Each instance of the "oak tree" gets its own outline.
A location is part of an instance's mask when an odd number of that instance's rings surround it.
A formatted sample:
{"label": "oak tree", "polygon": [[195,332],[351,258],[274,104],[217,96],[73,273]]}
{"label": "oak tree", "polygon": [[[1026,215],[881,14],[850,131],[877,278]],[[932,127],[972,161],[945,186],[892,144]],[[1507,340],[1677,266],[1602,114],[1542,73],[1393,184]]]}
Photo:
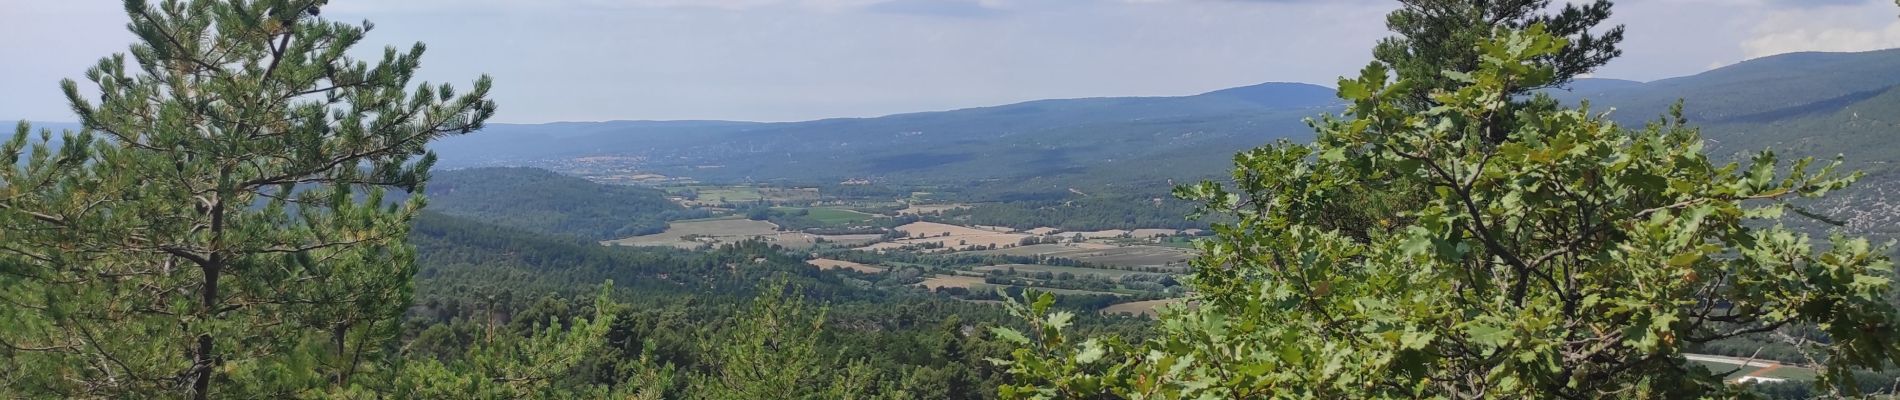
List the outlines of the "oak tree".
{"label": "oak tree", "polygon": [[[1062,331],[1071,316],[1048,312],[1048,301],[1011,305],[1031,322],[1027,333],[1001,328],[994,333],[1021,346],[1010,360],[1000,360],[1018,380],[1001,391],[1012,398],[1718,398],[1747,395],[1683,356],[1689,346],[1802,326],[1825,332],[1819,387],[1852,392],[1854,368],[1879,368],[1900,356],[1900,326],[1892,303],[1890,249],[1838,233],[1822,238],[1780,224],[1790,200],[1819,197],[1847,187],[1861,175],[1837,171],[1840,162],[1784,161],[1767,150],[1742,163],[1720,163],[1706,156],[1699,133],[1676,114],[1632,130],[1586,108],[1550,110],[1512,107],[1517,88],[1549,84],[1559,73],[1542,60],[1568,47],[1566,41],[1535,26],[1520,32],[1503,32],[1478,47],[1484,61],[1477,69],[1448,73],[1460,88],[1434,92],[1435,109],[1420,111],[1407,107],[1407,84],[1392,81],[1386,65],[1375,62],[1355,78],[1341,80],[1339,93],[1350,105],[1343,115],[1318,119],[1313,143],[1277,143],[1236,154],[1232,186],[1208,182],[1179,188],[1176,192],[1234,220],[1214,225],[1215,237],[1196,243],[1201,253],[1191,280],[1193,307],[1164,312],[1155,338],[1130,345],[1111,338],[1074,338]],[[1391,218],[1352,232],[1320,223],[1343,192],[1394,187],[1425,188],[1422,200],[1402,205]],[[1515,140],[1494,144],[1478,133],[1509,129]]]}

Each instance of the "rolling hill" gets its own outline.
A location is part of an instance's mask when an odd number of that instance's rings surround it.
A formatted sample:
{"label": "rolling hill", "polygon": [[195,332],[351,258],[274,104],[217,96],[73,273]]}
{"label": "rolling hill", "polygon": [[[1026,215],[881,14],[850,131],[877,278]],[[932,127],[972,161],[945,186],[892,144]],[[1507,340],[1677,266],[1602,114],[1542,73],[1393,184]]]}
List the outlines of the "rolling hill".
{"label": "rolling hill", "polygon": [[[774,181],[824,183],[860,178],[883,182],[1005,185],[1019,191],[1062,192],[1074,187],[1116,187],[1165,188],[1165,181],[1223,176],[1233,152],[1279,139],[1302,140],[1312,134],[1304,119],[1339,108],[1331,88],[1300,83],[1268,83],[1185,96],[1063,99],[946,111],[780,123],[717,121],[637,121],[575,122],[529,125],[496,124],[480,134],[449,138],[435,145],[445,168],[492,166],[535,166],[573,174],[596,176],[648,172],[715,182]],[[1793,156],[1845,156],[1854,166],[1875,174],[1869,186],[1884,185],[1900,150],[1900,49],[1852,53],[1795,53],[1759,58],[1694,75],[1648,82],[1587,78],[1545,93],[1573,105],[1585,101],[1629,125],[1655,120],[1679,99],[1686,102],[1686,117],[1703,129],[1712,150],[1720,157],[1739,157],[1768,147]]]}
{"label": "rolling hill", "polygon": [[665,230],[669,220],[704,217],[706,212],[689,210],[666,199],[660,190],[620,185],[605,185],[544,170],[527,168],[475,168],[434,173],[426,189],[430,211],[543,234],[562,235],[591,240],[600,240],[655,233]]}
{"label": "rolling hill", "polygon": [[[632,121],[495,126],[483,134],[452,138],[437,146],[445,166],[532,165],[573,173],[606,174],[640,171],[712,181],[780,181],[820,183],[859,178],[888,182],[927,183],[1004,182],[1030,190],[1059,190],[1077,186],[1152,186],[1167,179],[1191,179],[1222,175],[1233,152],[1279,139],[1301,140],[1312,134],[1303,119],[1338,108],[1331,88],[1297,83],[1269,83],[1186,96],[1061,99],[946,111],[783,123],[708,121]],[[1688,118],[1704,128],[1714,150],[1728,157],[1772,147],[1797,155],[1845,155],[1858,166],[1884,172],[1886,163],[1900,159],[1900,146],[1892,138],[1900,111],[1900,49],[1857,53],[1796,53],[1760,58],[1690,76],[1647,82],[1585,78],[1548,94],[1574,105],[1582,100],[1630,125],[1656,119],[1679,99],[1686,101]],[[606,165],[574,161],[586,156],[608,156],[617,160]]]}
{"label": "rolling hill", "polygon": [[443,154],[443,166],[534,165],[569,171],[558,162],[586,156],[611,156],[632,159],[643,170],[713,181],[769,180],[830,181],[851,178],[959,183],[972,180],[1072,177],[1123,161],[1150,159],[1159,154],[1194,152],[1206,148],[1237,149],[1278,138],[1296,137],[1306,131],[1302,119],[1337,106],[1332,89],[1308,84],[1270,83],[1187,96],[1046,100],[970,109],[790,123],[696,122],[656,122],[646,121],[497,126],[485,133],[446,140],[435,149]]}

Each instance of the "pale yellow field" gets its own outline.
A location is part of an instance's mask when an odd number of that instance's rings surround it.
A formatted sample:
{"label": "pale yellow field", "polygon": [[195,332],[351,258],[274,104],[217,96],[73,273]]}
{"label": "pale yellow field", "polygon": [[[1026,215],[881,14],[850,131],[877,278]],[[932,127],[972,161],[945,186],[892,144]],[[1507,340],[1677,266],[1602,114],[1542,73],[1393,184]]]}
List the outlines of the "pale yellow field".
{"label": "pale yellow field", "polygon": [[933,290],[945,287],[951,287],[970,288],[985,284],[984,278],[958,275],[936,275],[923,281],[919,284]]}
{"label": "pale yellow field", "polygon": [[[687,249],[695,248],[703,244],[717,244],[741,241],[753,237],[778,235],[777,226],[769,222],[744,219],[720,219],[669,223],[668,229],[661,233],[627,238],[602,242],[608,245],[641,246],[669,246]],[[695,236],[696,240],[686,240],[686,236]]]}
{"label": "pale yellow field", "polygon": [[[1123,234],[1136,239],[1151,239],[1157,236],[1170,235],[1175,235],[1182,232],[1181,230],[1152,228],[1142,228],[1144,229],[1124,230],[1111,230],[1076,232],[1064,232],[1060,236],[1068,237],[1076,234],[1080,234],[1089,239],[1100,239],[1121,237]],[[1036,230],[1031,230],[1030,233],[1037,233],[1038,230],[1044,229],[1054,230],[1051,228],[1039,228]]]}
{"label": "pale yellow field", "polygon": [[898,215],[912,215],[927,214],[958,209],[970,208],[971,206],[963,204],[910,204],[905,208],[897,211]]}
{"label": "pale yellow field", "polygon": [[1152,238],[1157,236],[1178,234],[1181,231],[1170,229],[1151,229],[1137,229],[1130,231],[1130,235],[1135,238]]}
{"label": "pale yellow field", "polygon": [[1030,229],[1024,232],[1035,235],[1048,235],[1057,233],[1063,231],[1057,228],[1045,227],[1037,227],[1039,228]]}
{"label": "pale yellow field", "polygon": [[865,244],[875,240],[881,237],[881,235],[875,234],[854,234],[852,235],[809,235],[818,238],[822,238],[831,243],[848,246]]}
{"label": "pale yellow field", "polygon": [[955,225],[930,222],[914,222],[909,224],[896,227],[896,230],[909,234],[911,238],[938,237],[946,233],[952,236],[993,234],[998,232]]}
{"label": "pale yellow field", "polygon": [[884,250],[900,248],[905,246],[929,243],[942,243],[944,251],[986,249],[992,245],[998,248],[1002,248],[1018,244],[1029,235],[993,232],[988,230],[946,224],[927,222],[916,222],[894,228],[909,235],[910,239],[879,243],[863,248],[865,250]]}
{"label": "pale yellow field", "polygon": [[1072,236],[1078,234],[1091,239],[1114,238],[1130,232],[1126,230],[1105,230],[1101,231],[1090,231],[1066,233],[1062,236]]}
{"label": "pale yellow field", "polygon": [[885,268],[847,261],[820,258],[807,261],[807,263],[818,267],[822,270],[839,269],[849,269],[861,272],[870,273],[879,273],[884,271]]}
{"label": "pale yellow field", "polygon": [[1183,267],[1185,262],[1194,257],[1196,253],[1192,250],[1159,246],[1136,245],[1132,246],[1116,246],[1105,243],[1078,243],[1044,244],[1006,248],[980,252],[980,254],[998,254],[1028,256],[1046,256],[1072,259],[1084,262],[1107,265],[1126,266],[1164,266]]}
{"label": "pale yellow field", "polygon": [[973,268],[974,271],[982,272],[1015,270],[1020,273],[1048,272],[1058,274],[1066,272],[1077,275],[1096,275],[1112,279],[1117,279],[1123,276],[1139,272],[1124,270],[1041,265],[1019,264],[1004,264],[1000,265],[980,266]]}
{"label": "pale yellow field", "polygon": [[1115,304],[1104,308],[1100,311],[1105,314],[1131,314],[1146,315],[1152,317],[1158,315],[1156,309],[1163,306],[1182,303],[1184,299],[1178,298],[1173,299],[1168,299],[1128,302]]}
{"label": "pale yellow field", "polygon": [[[860,245],[877,239],[880,235],[815,235],[797,232],[779,232],[777,226],[769,222],[735,218],[731,219],[701,220],[670,223],[666,232],[601,242],[605,245],[640,246],[659,247],[668,246],[685,249],[693,249],[703,245],[717,245],[742,241],[756,238],[788,248],[800,249],[814,247],[818,238],[824,238],[827,242],[845,245]],[[694,240],[686,240],[686,236],[695,236]]]}

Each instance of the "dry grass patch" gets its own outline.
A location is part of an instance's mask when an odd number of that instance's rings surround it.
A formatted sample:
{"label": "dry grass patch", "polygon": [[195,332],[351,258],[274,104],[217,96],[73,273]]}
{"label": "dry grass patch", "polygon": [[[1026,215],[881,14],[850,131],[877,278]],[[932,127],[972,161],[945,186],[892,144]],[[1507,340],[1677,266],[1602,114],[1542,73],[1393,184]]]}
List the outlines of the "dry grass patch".
{"label": "dry grass patch", "polygon": [[839,260],[819,258],[807,261],[807,263],[816,266],[822,270],[841,269],[848,269],[861,272],[870,273],[880,273],[884,271],[884,268],[854,262]]}
{"label": "dry grass patch", "polygon": [[606,245],[649,246],[657,247],[668,246],[686,249],[692,249],[705,244],[716,244],[742,241],[750,238],[779,235],[777,226],[769,222],[744,219],[716,219],[712,220],[678,221],[671,223],[666,231],[659,233],[601,242]]}
{"label": "dry grass patch", "polygon": [[895,230],[906,233],[913,238],[934,238],[946,235],[952,236],[994,234],[999,232],[987,230],[933,222],[915,222],[896,227]]}
{"label": "dry grass patch", "polygon": [[895,249],[907,246],[934,243],[941,243],[943,251],[980,250],[992,247],[1000,248],[1017,245],[1028,235],[995,232],[988,230],[931,222],[916,222],[894,228],[898,231],[906,233],[911,238],[876,244],[863,249],[868,250],[884,250]]}
{"label": "dry grass patch", "polygon": [[1100,313],[1109,314],[1120,314],[1143,315],[1151,317],[1158,316],[1157,308],[1173,304],[1182,304],[1186,299],[1179,298],[1169,299],[1139,301],[1120,303],[1109,306],[1102,309]]}
{"label": "dry grass patch", "polygon": [[1092,239],[1111,238],[1119,237],[1130,232],[1126,230],[1104,230],[1100,231],[1089,231],[1075,232],[1064,234],[1064,236],[1080,235],[1084,237]]}
{"label": "dry grass patch", "polygon": [[1077,267],[1024,264],[1007,264],[1006,265],[980,266],[973,269],[976,271],[983,272],[1016,270],[1019,274],[1041,272],[1049,272],[1053,274],[1070,273],[1076,275],[1097,275],[1112,279],[1118,279],[1123,276],[1139,272],[1133,271]]}
{"label": "dry grass patch", "polygon": [[757,239],[793,249],[802,249],[815,247],[821,238],[827,243],[849,246],[863,245],[877,240],[882,235],[870,234],[848,235],[817,235],[798,232],[780,232],[775,224],[765,221],[757,221],[740,218],[713,219],[671,222],[667,230],[661,233],[600,242],[605,245],[664,247],[673,247],[685,249],[694,249],[702,245],[718,245]]}
{"label": "dry grass patch", "polygon": [[1137,229],[1130,231],[1130,235],[1135,238],[1153,238],[1159,236],[1171,236],[1180,233],[1180,231],[1171,229],[1156,229],[1151,228],[1147,229]]}
{"label": "dry grass patch", "polygon": [[966,209],[972,206],[964,204],[917,204],[911,203],[905,208],[897,211],[898,215],[913,215],[930,214],[959,209]]}
{"label": "dry grass patch", "polygon": [[932,290],[935,290],[946,287],[955,287],[967,289],[986,285],[983,278],[979,277],[956,275],[936,275],[921,282],[920,284]]}
{"label": "dry grass patch", "polygon": [[1096,243],[1064,243],[1062,244],[1043,244],[986,251],[983,254],[996,254],[1026,256],[1044,256],[1070,259],[1094,264],[1135,267],[1168,266],[1179,267],[1196,254],[1193,250],[1169,247],[1141,245],[1133,246],[1118,246]]}

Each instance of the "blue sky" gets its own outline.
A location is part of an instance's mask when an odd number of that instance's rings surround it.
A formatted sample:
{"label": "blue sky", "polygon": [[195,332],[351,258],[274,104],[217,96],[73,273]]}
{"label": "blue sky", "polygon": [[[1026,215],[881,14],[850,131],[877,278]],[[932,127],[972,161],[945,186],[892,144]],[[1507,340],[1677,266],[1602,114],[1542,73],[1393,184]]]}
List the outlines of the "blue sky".
{"label": "blue sky", "polygon": [[[494,75],[504,123],[633,119],[715,119],[781,121],[866,116],[990,105],[1042,98],[1188,94],[1272,80],[1328,84],[1368,62],[1369,45],[1385,34],[1382,17],[1396,2],[1369,0],[334,0],[323,15],[343,21],[372,20],[371,46],[428,42],[423,79],[464,84],[483,72]],[[1900,46],[1900,10],[1889,0],[1622,0],[1615,21],[1629,26],[1625,57],[1598,72],[1599,77],[1649,80],[1691,74],[1755,57],[1795,51],[1860,51]],[[71,120],[55,84],[131,42],[117,0],[0,0],[0,50],[14,57],[0,65],[0,119]]]}

